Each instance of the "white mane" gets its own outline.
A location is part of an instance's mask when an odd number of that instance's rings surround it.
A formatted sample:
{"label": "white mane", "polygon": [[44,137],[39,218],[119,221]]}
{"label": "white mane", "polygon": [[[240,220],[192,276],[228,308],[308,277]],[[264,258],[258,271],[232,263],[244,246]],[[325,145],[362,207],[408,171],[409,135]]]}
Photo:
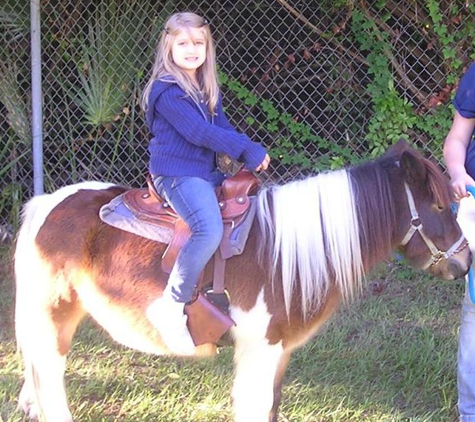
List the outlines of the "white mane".
{"label": "white mane", "polygon": [[303,314],[316,310],[325,299],[331,284],[336,285],[345,301],[352,299],[356,291],[360,289],[364,276],[360,245],[359,230],[351,181],[347,170],[323,173],[301,181],[296,181],[280,186],[274,186],[261,191],[258,198],[258,216],[263,235],[262,239],[269,251],[275,279],[276,270],[281,267],[281,272],[286,309],[288,314],[297,279],[300,284]]}

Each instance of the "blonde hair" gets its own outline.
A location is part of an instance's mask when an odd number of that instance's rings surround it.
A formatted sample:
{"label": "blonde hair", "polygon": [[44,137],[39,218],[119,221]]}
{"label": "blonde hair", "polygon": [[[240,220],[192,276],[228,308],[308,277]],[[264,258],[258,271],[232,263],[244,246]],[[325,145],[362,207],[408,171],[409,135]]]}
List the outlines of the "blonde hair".
{"label": "blonde hair", "polygon": [[[186,94],[198,101],[200,89],[205,96],[210,113],[214,113],[218,101],[219,91],[216,64],[216,57],[215,48],[208,21],[202,17],[194,13],[188,12],[180,12],[170,16],[165,23],[157,48],[155,61],[152,69],[151,76],[144,89],[142,97],[142,107],[145,112],[148,108],[148,101],[153,82],[164,76],[169,75],[173,76],[180,87],[184,90]],[[189,75],[174,63],[172,56],[172,46],[175,39],[178,34],[185,30],[189,30],[191,28],[198,28],[202,29],[205,36],[206,48],[206,57],[203,65],[198,68],[196,75],[200,87],[196,87]]]}

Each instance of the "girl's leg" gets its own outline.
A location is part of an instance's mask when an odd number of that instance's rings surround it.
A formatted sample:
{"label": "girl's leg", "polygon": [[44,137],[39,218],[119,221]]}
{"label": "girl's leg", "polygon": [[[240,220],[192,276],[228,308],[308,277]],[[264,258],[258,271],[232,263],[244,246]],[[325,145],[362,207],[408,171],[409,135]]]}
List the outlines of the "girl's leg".
{"label": "girl's leg", "polygon": [[171,273],[163,297],[152,303],[147,312],[148,317],[152,323],[159,331],[165,343],[172,352],[180,354],[192,354],[194,350],[194,344],[186,325],[187,318],[184,314],[184,304],[191,300],[200,274],[218,247],[222,238],[223,230],[223,224],[213,184],[200,178],[192,177],[171,178],[167,177],[156,181],[156,186],[159,193],[166,198],[175,210],[188,225],[191,232],[190,238],[181,249]]}
{"label": "girl's leg", "polygon": [[202,271],[217,249],[221,241],[223,233],[223,225],[214,186],[209,182],[200,178],[192,177],[175,178],[170,187],[164,185],[167,197],[174,209],[188,225],[191,231],[191,236],[179,253],[169,278],[167,289],[175,301],[185,303],[191,300],[198,279]]}

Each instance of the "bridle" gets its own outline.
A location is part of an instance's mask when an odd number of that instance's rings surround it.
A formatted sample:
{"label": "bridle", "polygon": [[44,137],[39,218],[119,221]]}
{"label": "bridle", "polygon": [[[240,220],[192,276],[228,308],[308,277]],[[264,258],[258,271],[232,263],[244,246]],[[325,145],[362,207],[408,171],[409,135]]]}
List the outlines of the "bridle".
{"label": "bridle", "polygon": [[425,270],[439,263],[442,259],[446,259],[467,247],[468,247],[468,242],[462,234],[458,240],[445,252],[444,252],[437,248],[430,238],[424,233],[423,226],[417,211],[413,195],[407,183],[405,183],[405,190],[411,215],[411,225],[401,242],[400,245],[404,246],[408,244],[414,234],[418,232],[431,253],[431,257],[421,269]]}

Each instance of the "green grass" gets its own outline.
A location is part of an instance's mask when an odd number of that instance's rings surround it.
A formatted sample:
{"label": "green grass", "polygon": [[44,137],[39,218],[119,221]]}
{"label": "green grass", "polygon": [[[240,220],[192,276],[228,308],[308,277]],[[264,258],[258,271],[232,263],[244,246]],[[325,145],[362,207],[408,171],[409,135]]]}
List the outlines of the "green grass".
{"label": "green grass", "polygon": [[[369,278],[361,299],[342,309],[314,340],[294,354],[287,372],[279,421],[284,422],[344,422],[348,421],[385,422],[457,422],[456,363],[457,335],[463,286],[461,281],[447,282],[410,271],[405,267],[393,264],[383,268]],[[75,420],[83,422],[157,422],[232,422],[230,391],[232,382],[232,348],[226,348],[214,359],[190,361],[173,358],[149,356],[117,345],[91,321],[86,321],[79,330],[69,357],[66,378],[69,400]],[[0,422],[18,422],[26,420],[16,409],[16,402],[21,384],[21,364],[16,352],[13,329],[13,306],[14,290],[7,254],[3,253],[0,263]]]}

